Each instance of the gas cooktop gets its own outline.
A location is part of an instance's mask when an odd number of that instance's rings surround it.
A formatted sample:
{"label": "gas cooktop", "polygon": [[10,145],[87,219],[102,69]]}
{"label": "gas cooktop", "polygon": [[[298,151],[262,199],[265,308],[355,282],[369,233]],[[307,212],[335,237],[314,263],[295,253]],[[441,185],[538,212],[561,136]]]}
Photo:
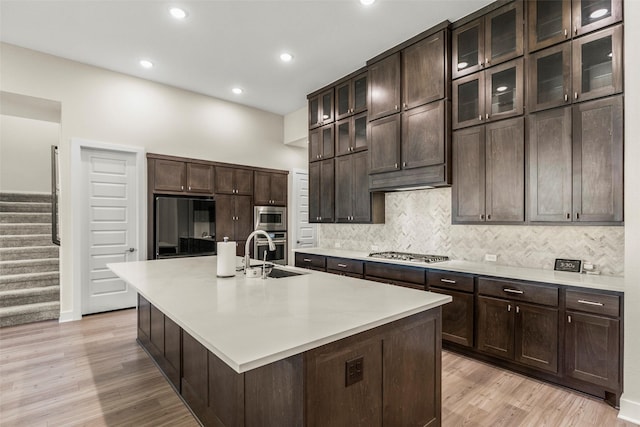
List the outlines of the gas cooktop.
{"label": "gas cooktop", "polygon": [[449,256],[445,256],[426,254],[421,254],[401,252],[391,251],[384,252],[373,252],[369,254],[370,257],[377,258],[398,260],[407,261],[430,263],[440,262],[449,260]]}

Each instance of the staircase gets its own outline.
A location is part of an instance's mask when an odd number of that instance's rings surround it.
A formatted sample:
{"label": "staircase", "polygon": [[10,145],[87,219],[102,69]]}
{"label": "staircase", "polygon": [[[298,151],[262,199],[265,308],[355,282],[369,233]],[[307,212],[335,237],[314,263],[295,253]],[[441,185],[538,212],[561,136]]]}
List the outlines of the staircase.
{"label": "staircase", "polygon": [[10,326],[50,319],[58,319],[60,311],[59,262],[58,247],[51,242],[51,206],[49,194],[0,193],[0,327]]}

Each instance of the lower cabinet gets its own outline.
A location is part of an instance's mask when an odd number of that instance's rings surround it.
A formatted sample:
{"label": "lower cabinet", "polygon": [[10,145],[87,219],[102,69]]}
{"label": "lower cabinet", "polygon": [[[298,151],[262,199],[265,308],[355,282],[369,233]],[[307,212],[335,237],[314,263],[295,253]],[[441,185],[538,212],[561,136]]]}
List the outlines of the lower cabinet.
{"label": "lower cabinet", "polygon": [[326,261],[326,266],[328,274],[329,273],[346,276],[357,278],[364,278],[364,262],[360,261],[343,258],[328,257]]}
{"label": "lower cabinet", "polygon": [[420,290],[425,290],[425,268],[403,266],[397,265],[373,262],[367,262],[365,266],[365,279]]}
{"label": "lower cabinet", "polygon": [[558,288],[496,279],[479,278],[477,303],[478,319],[477,349],[482,352],[554,374],[558,374]]}
{"label": "lower cabinet", "polygon": [[474,342],[474,280],[473,276],[430,270],[427,273],[427,283],[429,292],[430,291],[452,296],[452,302],[442,307],[442,334],[443,340],[461,345],[467,347],[472,347]]}
{"label": "lower cabinet", "polygon": [[309,254],[301,253],[297,252],[295,255],[295,266],[308,269],[319,271],[326,271],[326,257],[321,255]]}

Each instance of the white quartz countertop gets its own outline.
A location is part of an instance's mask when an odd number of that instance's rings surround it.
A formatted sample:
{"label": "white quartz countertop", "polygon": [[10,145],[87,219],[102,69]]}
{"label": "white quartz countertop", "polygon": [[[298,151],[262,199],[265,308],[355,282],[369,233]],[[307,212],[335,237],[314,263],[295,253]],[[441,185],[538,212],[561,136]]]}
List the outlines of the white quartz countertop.
{"label": "white quartz countertop", "polygon": [[410,289],[325,273],[287,267],[308,274],[276,279],[246,278],[241,271],[231,278],[216,278],[216,256],[107,264],[113,272],[134,287],[145,298],[236,371],[241,373],[335,341],[450,302],[451,296]]}
{"label": "white quartz countertop", "polygon": [[593,275],[521,267],[503,266],[492,263],[483,263],[454,260],[434,263],[430,263],[383,259],[370,257],[366,252],[353,251],[337,249],[313,248],[296,249],[295,252],[368,261],[421,267],[429,269],[471,274],[523,280],[602,290],[624,292],[625,288],[624,277]]}

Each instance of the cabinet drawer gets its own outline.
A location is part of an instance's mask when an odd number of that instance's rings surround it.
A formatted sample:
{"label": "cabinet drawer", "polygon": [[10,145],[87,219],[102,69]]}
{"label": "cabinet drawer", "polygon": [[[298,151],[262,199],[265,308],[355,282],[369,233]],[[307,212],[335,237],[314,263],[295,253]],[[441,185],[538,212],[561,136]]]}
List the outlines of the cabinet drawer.
{"label": "cabinet drawer", "polygon": [[419,290],[425,290],[425,285],[416,283],[402,281],[398,280],[394,280],[386,278],[382,278],[374,276],[365,276],[365,279],[386,284],[391,285],[409,288]]}
{"label": "cabinet drawer", "polygon": [[308,254],[302,253],[295,253],[295,266],[305,268],[323,271],[327,270],[326,269],[326,256]]}
{"label": "cabinet drawer", "polygon": [[445,288],[467,292],[474,292],[474,283],[473,276],[469,276],[465,275],[446,272],[428,270],[427,275],[427,285],[430,287],[435,286],[441,288]]}
{"label": "cabinet drawer", "polygon": [[620,297],[616,295],[603,294],[599,293],[578,291],[574,290],[566,290],[566,308],[569,309],[598,314],[615,317],[618,317],[620,312]]}
{"label": "cabinet drawer", "polygon": [[528,302],[552,306],[558,306],[558,287],[537,285],[512,281],[486,278],[478,278],[478,292],[480,294],[502,298],[507,298],[511,300]]}
{"label": "cabinet drawer", "polygon": [[328,270],[332,270],[340,272],[345,272],[359,274],[363,274],[364,268],[364,262],[360,261],[342,258],[338,258],[328,257],[326,260],[326,266]]}
{"label": "cabinet drawer", "polygon": [[390,264],[378,263],[372,263],[368,262],[365,267],[366,271],[366,277],[371,276],[382,279],[387,279],[391,281],[410,283],[414,283],[422,286],[424,290],[425,278],[425,270],[421,268],[399,266]]}

